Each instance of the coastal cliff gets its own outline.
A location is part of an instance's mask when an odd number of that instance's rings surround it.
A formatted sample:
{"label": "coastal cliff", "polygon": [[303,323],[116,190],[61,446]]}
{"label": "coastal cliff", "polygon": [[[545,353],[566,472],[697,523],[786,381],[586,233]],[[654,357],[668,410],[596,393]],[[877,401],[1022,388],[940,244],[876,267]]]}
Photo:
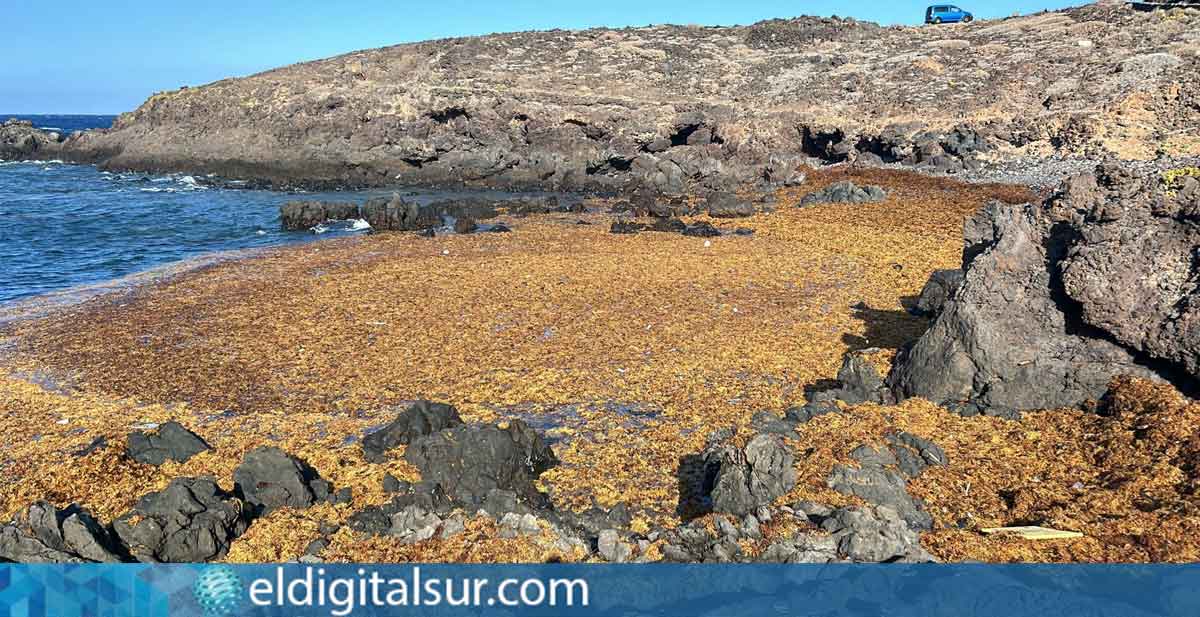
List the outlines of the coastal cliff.
{"label": "coastal cliff", "polygon": [[736,27],[654,26],[636,29],[532,32],[432,41],[364,51],[156,95],[108,129],[71,137],[61,147],[63,157],[115,169],[201,172],[277,185],[353,186],[463,183],[502,187],[611,189],[644,184],[672,193],[693,186],[716,188],[783,173],[794,160],[895,162],[952,173],[992,160],[1058,155],[1111,156],[1129,160],[1200,153],[1200,86],[1194,78],[1200,61],[1200,19],[1195,11],[1140,13],[1117,3],[1104,2],[1069,10],[959,26],[889,27],[847,19],[803,17]]}

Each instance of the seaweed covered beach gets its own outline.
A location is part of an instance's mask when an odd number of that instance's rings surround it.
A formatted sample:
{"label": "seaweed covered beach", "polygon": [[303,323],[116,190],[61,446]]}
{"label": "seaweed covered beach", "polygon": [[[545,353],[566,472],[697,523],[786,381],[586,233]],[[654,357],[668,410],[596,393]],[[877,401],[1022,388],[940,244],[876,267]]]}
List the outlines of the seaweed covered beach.
{"label": "seaweed covered beach", "polygon": [[[60,506],[79,504],[103,521],[120,517],[143,496],[182,476],[211,476],[228,491],[242,457],[258,446],[277,446],[307,462],[334,487],[352,489],[349,501],[270,511],[233,542],[224,560],[277,561],[310,557],[360,561],[533,561],[598,558],[546,539],[552,532],[507,534],[497,519],[462,510],[462,533],[418,541],[360,533],[347,522],[366,507],[388,504],[387,479],[418,483],[422,476],[397,447],[381,462],[364,459],[361,436],[388,423],[409,401],[426,399],[453,404],[467,422],[525,422],[543,432],[560,462],[536,480],[559,511],[628,508],[628,529],[642,539],[631,557],[662,559],[663,530],[684,520],[687,463],[720,428],[753,434],[757,414],[797,407],[835,380],[845,352],[870,349],[885,371],[896,351],[924,333],[929,319],[911,314],[911,304],[933,271],[959,266],[963,219],[993,199],[1016,204],[1038,198],[1017,187],[965,184],[904,172],[843,169],[812,173],[804,188],[772,192],[773,211],[735,221],[712,219],[717,228],[753,228],[754,234],[700,238],[658,233],[610,234],[611,216],[597,211],[510,217],[508,234],[375,234],[276,249],[251,258],[223,262],[6,327],[0,508],[7,516],[42,498]],[[1192,460],[1166,425],[1185,427],[1200,411],[1165,387],[1134,381],[1121,387],[1140,393],[1125,416],[1104,417],[1075,409],[1027,413],[1020,420],[961,416],[916,398],[897,405],[859,404],[810,420],[785,437],[795,454],[796,485],[778,503],[864,504],[861,498],[832,490],[825,479],[861,445],[879,446],[899,430],[937,441],[949,462],[912,481],[910,490],[933,518],[921,544],[938,559],[1002,561],[1190,561],[1200,556],[1193,536],[1198,520],[1178,487]],[[142,464],[126,456],[126,434],[174,420],[196,432],[213,448],[180,463]],[[888,198],[876,203],[797,206],[803,195],[846,179],[887,187]],[[1082,539],[1041,542],[981,534],[981,529],[1028,523],[1077,529]],[[794,524],[777,517],[742,547],[747,556],[760,554]],[[1155,437],[1134,439],[1148,424]]]}

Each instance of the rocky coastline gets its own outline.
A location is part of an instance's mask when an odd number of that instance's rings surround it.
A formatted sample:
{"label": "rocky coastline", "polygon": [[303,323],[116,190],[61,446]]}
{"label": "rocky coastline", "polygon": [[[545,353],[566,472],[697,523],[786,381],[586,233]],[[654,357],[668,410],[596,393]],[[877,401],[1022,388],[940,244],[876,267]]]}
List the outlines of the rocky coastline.
{"label": "rocky coastline", "polygon": [[[593,193],[578,199],[457,200],[420,205],[397,194],[359,204],[296,199],[279,211],[284,228],[304,231],[335,220],[363,219],[376,231],[358,244],[298,248],[189,273],[112,303],[99,302],[4,328],[15,343],[0,393],[24,414],[0,441],[14,452],[0,536],[0,561],[69,563],[388,559],[650,562],[885,563],[951,560],[1192,561],[1199,559],[1200,405],[1188,398],[1200,390],[1200,169],[1177,165],[1200,150],[1184,137],[1200,118],[1199,62],[1196,13],[1147,14],[1106,1],[1065,11],[943,29],[886,28],[851,20],[804,18],[729,28],[669,27],[498,35],[373,50],[156,96],[108,129],[60,137],[12,120],[0,126],[0,159],[58,158],[116,169],[185,170],[276,187],[453,184]],[[1030,156],[1092,159],[1049,192],[953,181]],[[1082,541],[1037,548],[984,531],[1030,524],[1081,529]],[[80,387],[52,393],[17,377],[43,371],[80,377]],[[133,494],[99,495],[97,478],[108,478]],[[69,462],[48,470],[42,448]],[[502,62],[512,49],[528,50],[529,59]]]}
{"label": "rocky coastline", "polygon": [[[107,169],[210,174],[264,186],[321,188],[402,185],[469,185],[508,189],[629,191],[642,186],[667,193],[727,190],[765,179],[784,183],[800,162],[902,165],[933,172],[965,175],[1012,160],[1181,158],[1200,154],[1192,128],[1197,124],[1197,65],[1196,10],[1141,13],[1116,2],[1099,2],[1067,10],[945,28],[886,27],[846,19],[805,17],[734,27],[653,26],[639,29],[536,32],[434,41],[366,51],[156,95],[135,111],[122,115],[111,130],[81,132],[60,142],[37,137],[38,147],[65,160],[97,164]],[[7,158],[32,145],[0,151]]]}

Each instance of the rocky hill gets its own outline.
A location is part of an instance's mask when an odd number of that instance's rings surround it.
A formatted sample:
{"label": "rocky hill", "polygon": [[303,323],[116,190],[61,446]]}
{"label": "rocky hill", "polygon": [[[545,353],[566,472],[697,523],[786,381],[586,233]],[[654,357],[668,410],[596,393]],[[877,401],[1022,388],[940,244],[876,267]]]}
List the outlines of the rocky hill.
{"label": "rocky hill", "polygon": [[991,159],[1061,154],[1142,159],[1200,153],[1200,84],[1194,77],[1200,63],[1200,11],[1182,10],[1141,13],[1112,1],[1068,10],[957,26],[889,27],[847,19],[803,17],[736,27],[657,26],[637,29],[532,32],[426,42],[365,51],[155,95],[135,111],[121,116],[113,129],[72,137],[61,146],[64,157],[122,168],[203,172],[275,183],[354,185],[467,182],[499,186],[615,188],[635,182],[674,192],[692,184],[725,185],[780,173],[791,160],[811,156],[827,161],[901,162],[953,173]]}

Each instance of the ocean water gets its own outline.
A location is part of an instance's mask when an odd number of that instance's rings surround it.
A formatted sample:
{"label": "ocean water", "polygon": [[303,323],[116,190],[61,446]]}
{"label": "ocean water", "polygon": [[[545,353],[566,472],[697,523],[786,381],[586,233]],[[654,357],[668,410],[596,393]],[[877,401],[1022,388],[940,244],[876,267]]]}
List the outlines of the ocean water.
{"label": "ocean water", "polygon": [[[102,172],[92,166],[64,164],[56,161],[0,162],[0,305],[46,293],[100,283],[204,255],[281,245],[368,231],[363,222],[332,225],[323,233],[282,231],[279,219],[279,205],[293,199],[324,199],[355,202],[390,191],[291,194],[280,192],[206,187],[203,179],[181,174],[159,175]],[[17,117],[33,121],[36,126],[69,131],[111,126],[113,116],[7,116],[0,113],[0,118]],[[449,198],[462,193],[404,191],[407,196],[419,201]]]}

